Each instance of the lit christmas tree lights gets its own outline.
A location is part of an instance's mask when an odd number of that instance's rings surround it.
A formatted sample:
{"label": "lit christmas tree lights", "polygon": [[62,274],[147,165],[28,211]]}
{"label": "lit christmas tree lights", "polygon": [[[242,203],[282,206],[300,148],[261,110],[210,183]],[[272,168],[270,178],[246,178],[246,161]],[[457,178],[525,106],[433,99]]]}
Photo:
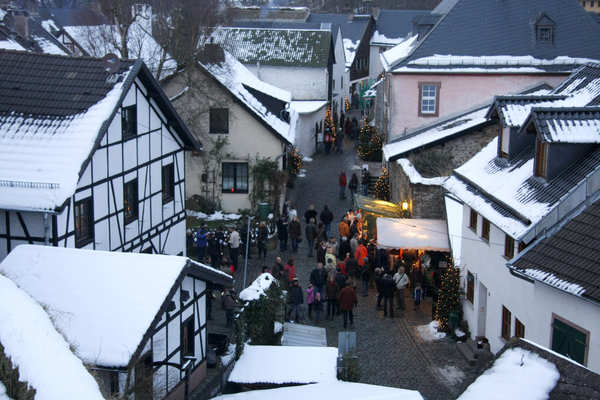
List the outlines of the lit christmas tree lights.
{"label": "lit christmas tree lights", "polygon": [[460,300],[460,270],[454,266],[452,260],[450,260],[448,267],[442,276],[441,285],[438,296],[437,309],[435,318],[440,324],[438,330],[444,332],[448,332],[450,329],[449,318],[451,312],[459,312],[461,307]]}

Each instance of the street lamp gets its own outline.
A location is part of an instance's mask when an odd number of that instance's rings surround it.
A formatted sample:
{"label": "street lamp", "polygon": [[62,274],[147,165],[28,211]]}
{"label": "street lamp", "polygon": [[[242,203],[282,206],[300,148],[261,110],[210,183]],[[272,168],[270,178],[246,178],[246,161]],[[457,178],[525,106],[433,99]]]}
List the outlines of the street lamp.
{"label": "street lamp", "polygon": [[243,288],[246,288],[246,280],[247,275],[248,257],[249,250],[250,234],[250,230],[251,222],[254,218],[254,216],[249,216],[248,219],[247,234],[246,238],[245,255],[245,261],[243,279]]}
{"label": "street lamp", "polygon": [[404,218],[407,218],[409,211],[409,202],[405,200],[406,201],[402,201],[401,205],[402,213]]}

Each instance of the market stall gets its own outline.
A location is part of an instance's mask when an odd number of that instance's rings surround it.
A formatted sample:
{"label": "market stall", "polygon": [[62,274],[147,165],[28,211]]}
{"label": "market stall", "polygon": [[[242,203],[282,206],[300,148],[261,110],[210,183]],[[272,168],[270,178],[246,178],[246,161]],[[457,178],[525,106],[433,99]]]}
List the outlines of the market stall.
{"label": "market stall", "polygon": [[358,210],[358,209],[362,210],[362,228],[363,234],[366,233],[369,239],[377,239],[377,222],[378,218],[401,218],[404,214],[402,208],[397,204],[360,195],[354,195],[354,209]]}

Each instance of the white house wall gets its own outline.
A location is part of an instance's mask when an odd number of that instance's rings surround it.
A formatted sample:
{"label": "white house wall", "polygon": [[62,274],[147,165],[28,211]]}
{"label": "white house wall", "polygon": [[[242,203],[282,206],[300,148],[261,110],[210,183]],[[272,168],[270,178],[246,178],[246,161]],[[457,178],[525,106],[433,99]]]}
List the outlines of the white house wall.
{"label": "white house wall", "polygon": [[389,49],[392,47],[387,47],[370,44],[369,65],[369,79],[376,80],[381,72],[383,72],[383,66],[381,62],[380,56],[381,52]]}
{"label": "white house wall", "polygon": [[[137,78],[123,100],[122,107],[137,105],[137,137],[122,142],[121,113],[119,109],[81,176],[75,193],[68,201],[63,211],[50,217],[51,236],[50,243],[58,246],[75,247],[74,202],[92,196],[94,220],[94,240],[83,248],[116,251],[141,251],[151,247],[153,252],[172,254],[185,254],[185,212],[184,208],[185,190],[185,158],[182,144],[154,102],[145,97],[145,89]],[[2,211],[0,218],[10,217],[9,229],[12,240],[6,241],[7,224],[0,224],[0,260],[19,243],[43,243],[44,235],[43,213],[20,213],[26,221],[31,240],[26,240],[19,230],[21,225],[16,212]],[[138,178],[138,218],[124,227],[123,218],[123,184]],[[162,205],[162,165],[174,164],[174,200]]]}
{"label": "white house wall", "polygon": [[293,67],[283,67],[261,65],[258,67],[253,64],[245,64],[246,67],[260,79],[268,83],[285,90],[291,92],[293,100],[327,100],[328,96],[328,75],[327,68]]}
{"label": "white house wall", "polygon": [[[194,368],[203,363],[206,357],[207,338],[206,329],[206,282],[191,276],[185,276],[171,298],[176,306],[175,310],[163,313],[160,321],[154,328],[154,332],[148,344],[152,352],[153,362],[170,362],[180,365],[182,361],[180,354],[180,331],[182,324],[188,317],[193,316],[194,320],[194,358]],[[176,387],[185,375],[176,368],[171,366],[156,366],[153,375],[153,391],[160,399]],[[180,301],[181,290],[187,290],[190,296],[184,303]]]}
{"label": "white house wall", "polygon": [[295,134],[295,145],[301,154],[308,156],[312,156],[316,150],[316,145],[315,130],[316,124],[320,124],[323,123],[327,107],[326,105],[312,113],[299,114],[296,125]]}
{"label": "white house wall", "polygon": [[[551,349],[552,319],[553,313],[589,331],[590,335],[587,366],[596,372],[600,371],[600,307],[585,300],[539,283],[533,283],[512,275],[506,265],[508,261],[504,256],[505,233],[491,223],[489,243],[481,239],[482,216],[478,215],[477,232],[469,228],[470,210],[469,206],[463,206],[463,234],[461,258],[461,280],[463,288],[466,292],[467,271],[474,275],[474,302],[472,303],[465,298],[463,302],[464,318],[467,322],[473,338],[482,333],[488,339],[492,352],[498,352],[507,342],[502,336],[502,306],[506,307],[511,313],[511,337],[515,335],[515,322],[517,318],[525,327],[525,338]],[[485,328],[479,326],[479,312],[485,312]],[[487,299],[481,299],[480,285],[487,287]]]}
{"label": "white house wall", "polygon": [[344,50],[341,32],[338,32],[334,48],[335,62],[333,65],[332,79],[336,82],[333,88],[333,93],[338,95],[333,97],[333,101],[337,103],[338,107],[338,115],[344,111],[344,101],[345,97],[349,97],[349,75],[346,71]]}

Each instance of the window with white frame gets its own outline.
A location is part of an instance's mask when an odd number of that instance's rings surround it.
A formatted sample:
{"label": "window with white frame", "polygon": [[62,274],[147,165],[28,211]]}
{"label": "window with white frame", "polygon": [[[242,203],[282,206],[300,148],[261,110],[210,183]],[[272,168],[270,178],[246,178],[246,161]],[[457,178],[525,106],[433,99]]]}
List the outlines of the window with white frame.
{"label": "window with white frame", "polygon": [[431,82],[419,83],[419,116],[438,116],[439,98],[439,92],[440,84]]}

